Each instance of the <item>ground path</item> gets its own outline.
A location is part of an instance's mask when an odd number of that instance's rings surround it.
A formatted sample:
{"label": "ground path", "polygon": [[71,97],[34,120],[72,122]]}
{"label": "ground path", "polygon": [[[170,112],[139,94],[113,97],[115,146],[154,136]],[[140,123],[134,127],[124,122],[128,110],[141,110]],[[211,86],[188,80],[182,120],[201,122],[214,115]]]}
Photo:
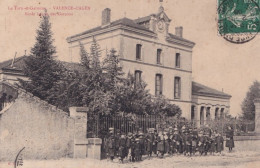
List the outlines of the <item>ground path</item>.
{"label": "ground path", "polygon": [[[231,153],[224,151],[221,155],[215,156],[196,156],[190,157],[178,156],[166,157],[161,159],[154,157],[150,160],[146,159],[144,161],[136,163],[131,163],[119,164],[117,159],[113,162],[105,160],[100,161],[96,160],[86,159],[70,159],[50,160],[32,161],[28,160],[24,160],[24,165],[20,168],[83,168],[130,168],[153,168],[151,167],[160,168],[248,168],[260,168],[260,141],[241,141],[236,143],[235,150]],[[6,162],[0,162],[0,168],[13,167],[13,164]]]}

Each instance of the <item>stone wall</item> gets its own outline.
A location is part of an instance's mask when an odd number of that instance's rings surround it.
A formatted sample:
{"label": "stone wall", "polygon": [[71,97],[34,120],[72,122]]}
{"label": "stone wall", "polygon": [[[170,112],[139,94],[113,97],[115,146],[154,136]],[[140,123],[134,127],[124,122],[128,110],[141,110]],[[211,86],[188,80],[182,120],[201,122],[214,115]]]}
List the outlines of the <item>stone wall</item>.
{"label": "stone wall", "polygon": [[19,90],[18,97],[12,105],[7,109],[2,110],[0,113],[0,161],[14,161],[19,151],[24,147],[23,154],[23,159],[31,160],[32,159],[55,159],[69,157],[73,157],[74,137],[74,119],[70,118],[67,113],[64,112],[32,95]]}

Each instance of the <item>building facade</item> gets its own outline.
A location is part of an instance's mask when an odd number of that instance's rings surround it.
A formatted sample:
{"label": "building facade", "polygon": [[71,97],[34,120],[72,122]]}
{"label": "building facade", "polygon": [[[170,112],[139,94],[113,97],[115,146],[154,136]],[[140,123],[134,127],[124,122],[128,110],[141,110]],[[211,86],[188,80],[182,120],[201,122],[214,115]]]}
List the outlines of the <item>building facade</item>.
{"label": "building facade", "polygon": [[[140,78],[145,81],[148,85],[147,87],[154,96],[163,95],[173,103],[179,106],[182,110],[184,118],[196,120],[206,120],[208,113],[204,111],[204,106],[208,111],[208,107],[212,107],[210,116],[214,117],[213,107],[216,107],[217,111],[222,111],[224,117],[224,112],[228,114],[229,108],[229,100],[231,96],[209,88],[209,93],[203,95],[195,93],[193,87],[198,83],[192,82],[192,50],[196,43],[183,38],[183,27],[175,27],[175,34],[168,32],[171,20],[166,14],[163,7],[161,5],[158,12],[144,17],[133,20],[125,17],[115,21],[111,21],[111,10],[107,8],[102,11],[101,25],[97,27],[69,37],[66,39],[70,46],[69,47],[70,55],[73,61],[79,61],[79,43],[83,44],[86,48],[90,48],[94,38],[101,47],[102,55],[103,59],[106,55],[107,51],[113,48],[118,52],[123,70],[126,73],[130,72],[135,75],[136,78]],[[204,124],[205,122],[198,121],[198,123]],[[202,112],[201,111],[200,107],[203,107]],[[217,92],[217,95],[213,94]]]}
{"label": "building facade", "polygon": [[163,95],[178,105],[183,110],[184,117],[191,118],[187,115],[190,114],[192,97],[191,98],[192,84],[192,48],[196,44],[182,37],[182,27],[177,27],[175,35],[168,32],[171,20],[168,17],[164,11],[163,7],[160,7],[158,13],[134,20],[124,18],[111,22],[110,19],[110,9],[105,9],[102,14],[102,25],[98,27],[70,37],[66,39],[70,45],[70,52],[71,58],[75,61],[79,61],[79,42],[83,44],[86,48],[89,48],[92,42],[94,37],[100,46],[104,57],[105,57],[107,50],[114,48],[119,54],[123,71],[127,73],[130,72],[140,79],[140,77],[148,84],[148,88],[153,95]]}

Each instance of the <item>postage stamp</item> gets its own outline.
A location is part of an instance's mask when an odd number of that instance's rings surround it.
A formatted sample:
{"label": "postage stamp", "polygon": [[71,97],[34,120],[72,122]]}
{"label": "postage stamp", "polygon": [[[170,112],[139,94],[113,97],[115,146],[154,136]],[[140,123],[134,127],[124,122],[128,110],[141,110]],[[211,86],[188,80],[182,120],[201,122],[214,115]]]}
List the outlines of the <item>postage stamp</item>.
{"label": "postage stamp", "polygon": [[253,39],[257,35],[260,30],[260,14],[259,5],[260,1],[258,0],[218,0],[218,33],[225,39],[233,43],[235,43],[239,44],[247,42]]}

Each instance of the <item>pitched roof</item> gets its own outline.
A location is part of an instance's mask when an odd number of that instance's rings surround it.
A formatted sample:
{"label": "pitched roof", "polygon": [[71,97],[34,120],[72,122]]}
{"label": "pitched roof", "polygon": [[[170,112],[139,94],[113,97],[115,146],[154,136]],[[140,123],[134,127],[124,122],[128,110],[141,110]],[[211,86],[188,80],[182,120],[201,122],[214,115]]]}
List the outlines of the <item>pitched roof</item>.
{"label": "pitched roof", "polygon": [[198,83],[193,81],[192,84],[192,95],[206,96],[211,97],[229,98],[231,98],[231,95],[225,93],[214,89]]}
{"label": "pitched roof", "polygon": [[135,23],[140,23],[148,21],[151,19],[151,16],[152,15],[155,15],[153,14],[152,13],[151,15],[148,16],[142,17],[134,20]]}
{"label": "pitched roof", "polygon": [[19,71],[23,69],[25,58],[28,56],[22,56],[15,58],[13,65],[12,67],[12,65],[13,59],[5,60],[7,61],[0,62],[0,70],[8,69],[17,70]]}
{"label": "pitched roof", "polygon": [[134,20],[124,17],[125,18],[122,18],[118,20],[114,21],[109,24],[105,26],[99,26],[89,30],[83,32],[69,37],[68,36],[67,40],[71,38],[77,37],[83,35],[98,31],[106,29],[112,27],[119,25],[122,25],[131,27],[139,29],[152,33],[155,33],[145,27],[136,23]]}
{"label": "pitched roof", "polygon": [[[7,61],[0,62],[0,70],[4,71],[5,70],[22,71],[25,65],[25,60],[30,56],[20,56],[22,57],[17,57],[14,61],[13,67],[12,65],[11,67],[13,60],[14,59],[5,60]],[[81,63],[77,63],[61,61],[58,60],[58,63],[61,63],[66,69],[71,70],[76,70],[80,72],[83,70],[81,65],[79,64]]]}
{"label": "pitched roof", "polygon": [[194,45],[196,44],[193,42],[178,36],[171,33],[169,33],[170,38],[180,40],[185,42],[192,43]]}

